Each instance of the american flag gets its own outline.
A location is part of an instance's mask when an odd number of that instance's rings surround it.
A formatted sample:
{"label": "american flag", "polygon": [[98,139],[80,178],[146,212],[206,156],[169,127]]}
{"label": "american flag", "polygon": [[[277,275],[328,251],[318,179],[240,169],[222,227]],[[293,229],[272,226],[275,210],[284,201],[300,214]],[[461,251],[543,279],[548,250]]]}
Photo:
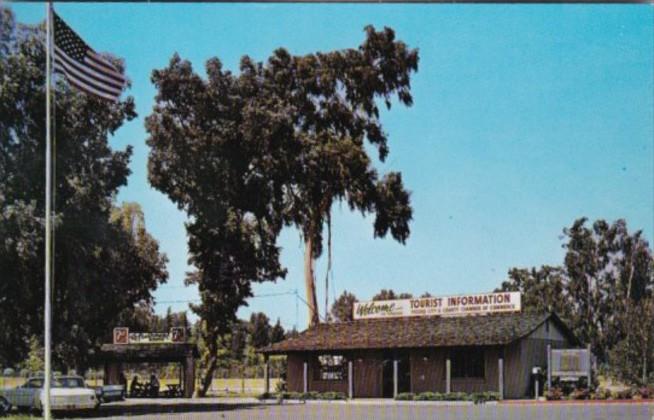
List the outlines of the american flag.
{"label": "american flag", "polygon": [[83,91],[109,100],[117,101],[126,82],[125,77],[106,59],[95,53],[53,10],[54,30],[54,70],[64,74],[70,84]]}

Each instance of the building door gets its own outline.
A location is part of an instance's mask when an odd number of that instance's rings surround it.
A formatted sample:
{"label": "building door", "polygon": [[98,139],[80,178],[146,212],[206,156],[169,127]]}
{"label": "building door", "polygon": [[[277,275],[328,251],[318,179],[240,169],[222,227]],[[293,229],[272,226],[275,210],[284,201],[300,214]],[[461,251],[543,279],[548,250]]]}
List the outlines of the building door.
{"label": "building door", "polygon": [[411,391],[411,377],[409,354],[402,354],[394,355],[390,352],[384,355],[383,363],[382,386],[382,394],[384,398],[394,398],[394,358],[397,357],[398,363],[398,393],[405,393]]}

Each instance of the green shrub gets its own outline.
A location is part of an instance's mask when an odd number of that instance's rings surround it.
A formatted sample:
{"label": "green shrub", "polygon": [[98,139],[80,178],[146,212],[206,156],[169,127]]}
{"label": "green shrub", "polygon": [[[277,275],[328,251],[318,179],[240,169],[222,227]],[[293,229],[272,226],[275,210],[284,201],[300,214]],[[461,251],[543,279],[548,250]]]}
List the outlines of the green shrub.
{"label": "green shrub", "polygon": [[467,401],[471,400],[471,398],[469,394],[462,392],[453,392],[451,393],[447,393],[442,395],[444,401]]}
{"label": "green shrub", "polygon": [[575,389],[570,393],[569,398],[571,400],[585,400],[589,399],[590,394],[588,389]]}
{"label": "green shrub", "polygon": [[470,399],[476,404],[487,403],[485,402],[493,401],[497,401],[501,398],[498,392],[493,392],[487,391],[489,392],[477,392],[470,395]]}
{"label": "green shrub", "polygon": [[257,397],[258,400],[264,400],[273,398],[274,396],[273,394],[264,392],[258,396]]}
{"label": "green shrub", "polygon": [[285,392],[278,393],[277,395],[279,399],[301,399],[302,394],[301,393],[285,391]]}
{"label": "green shrub", "polygon": [[277,393],[286,392],[287,390],[287,385],[285,380],[283,379],[281,379],[276,383],[275,388],[275,392]]}
{"label": "green shrub", "polygon": [[435,392],[424,392],[415,396],[415,400],[420,401],[441,401],[443,398],[442,394]]}
{"label": "green shrub", "polygon": [[607,400],[612,398],[611,391],[607,389],[602,388],[598,388],[595,392],[595,393],[591,394],[590,398],[596,400]]}
{"label": "green shrub", "polygon": [[640,388],[634,390],[633,393],[633,397],[634,397],[638,396],[639,398],[646,399],[650,399],[654,398],[654,387],[638,387]]}
{"label": "green shrub", "polygon": [[631,389],[626,389],[612,393],[612,397],[615,399],[632,399],[633,395],[633,390]]}
{"label": "green shrub", "polygon": [[399,393],[396,397],[395,399],[398,400],[414,400],[415,396],[413,393]]}
{"label": "green shrub", "polygon": [[347,399],[345,394],[341,392],[336,392],[331,391],[327,392],[319,393],[316,397],[316,399],[323,400],[343,400]]}
{"label": "green shrub", "polygon": [[556,387],[550,389],[545,392],[545,396],[547,400],[559,400],[563,399],[563,393],[561,389]]}

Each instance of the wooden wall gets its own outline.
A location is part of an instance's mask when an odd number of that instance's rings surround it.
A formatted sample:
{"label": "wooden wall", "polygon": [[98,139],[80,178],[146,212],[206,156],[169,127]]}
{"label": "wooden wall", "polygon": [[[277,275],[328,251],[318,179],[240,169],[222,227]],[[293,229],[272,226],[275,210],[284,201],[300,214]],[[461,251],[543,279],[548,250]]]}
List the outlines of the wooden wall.
{"label": "wooden wall", "polygon": [[303,392],[303,364],[306,356],[302,353],[290,353],[287,357],[287,387],[289,391],[294,392]]}
{"label": "wooden wall", "polygon": [[411,392],[418,393],[430,391],[445,393],[445,352],[439,349],[419,349],[411,352],[410,356],[411,372]]}
{"label": "wooden wall", "polygon": [[[320,392],[333,391],[348,393],[348,382],[347,377],[340,381],[325,381],[316,379],[315,372],[318,368],[315,354],[307,352],[308,353],[290,353],[287,357],[287,387],[290,392],[303,392],[304,386],[303,372],[304,362],[308,362],[308,391],[316,391]],[[382,358],[380,352],[366,351],[367,352],[345,353],[346,357],[353,362],[353,389],[355,397],[382,397]]]}
{"label": "wooden wall", "polygon": [[[438,348],[436,349],[416,349],[411,352],[411,392],[416,393],[431,391],[432,392],[446,392],[446,382],[445,375],[447,354],[449,350],[445,348]],[[485,356],[485,377],[482,379],[458,379],[452,378],[451,383],[451,392],[469,392],[498,391],[499,382],[498,373],[498,360],[500,353],[500,349],[496,347],[487,347],[484,352]]]}
{"label": "wooden wall", "polygon": [[342,392],[347,395],[348,390],[347,363],[345,369],[346,372],[343,380],[319,380],[319,364],[317,359],[317,355],[311,355],[308,360],[309,364],[308,369],[309,391],[327,392],[326,391]]}
{"label": "wooden wall", "polygon": [[383,356],[381,352],[377,351],[366,351],[351,354],[353,365],[353,377],[354,375],[353,389],[355,397],[374,397],[378,398],[382,396],[383,372]]}
{"label": "wooden wall", "polygon": [[530,389],[531,385],[531,373],[533,367],[538,366],[545,369],[547,365],[547,345],[551,344],[552,348],[566,348],[571,345],[564,337],[561,331],[560,332],[553,322],[548,321],[526,337],[507,346],[505,350],[505,398],[524,398],[533,394],[533,389]]}
{"label": "wooden wall", "polygon": [[[481,379],[451,379],[451,392],[466,392],[499,391],[499,358],[504,357],[504,398],[523,398],[530,395],[531,369],[535,366],[547,367],[546,349],[548,342],[554,348],[565,348],[569,345],[552,328],[552,334],[548,333],[549,338],[543,338],[544,331],[537,330],[529,336],[505,346],[490,346],[485,348],[485,377]],[[409,350],[411,381],[411,392],[418,393],[429,391],[442,393],[446,391],[445,368],[447,355],[450,350],[446,348],[433,348],[431,349],[415,349]],[[383,352],[374,350],[342,353],[353,362],[353,389],[355,397],[383,397]],[[308,369],[309,391],[337,391],[348,394],[348,377],[341,381],[327,381],[317,380],[315,372],[318,368],[315,353],[289,353],[288,358],[287,384],[290,391],[303,392],[303,365],[306,360],[309,364]],[[457,351],[466,351],[461,348]]]}

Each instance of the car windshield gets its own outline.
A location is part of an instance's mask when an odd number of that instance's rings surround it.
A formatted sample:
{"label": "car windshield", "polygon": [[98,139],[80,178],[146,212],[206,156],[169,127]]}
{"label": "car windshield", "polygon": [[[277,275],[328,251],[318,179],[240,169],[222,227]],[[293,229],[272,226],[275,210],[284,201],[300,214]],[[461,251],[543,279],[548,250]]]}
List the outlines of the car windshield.
{"label": "car windshield", "polygon": [[86,387],[82,378],[72,377],[66,377],[64,378],[60,378],[59,381],[65,389],[66,388],[75,388]]}
{"label": "car windshield", "polygon": [[[41,377],[36,379],[31,379],[23,385],[23,387],[28,388],[42,388],[44,383],[44,381]],[[59,388],[63,387],[63,385],[59,380],[53,379],[51,381],[51,387],[54,388]]]}

